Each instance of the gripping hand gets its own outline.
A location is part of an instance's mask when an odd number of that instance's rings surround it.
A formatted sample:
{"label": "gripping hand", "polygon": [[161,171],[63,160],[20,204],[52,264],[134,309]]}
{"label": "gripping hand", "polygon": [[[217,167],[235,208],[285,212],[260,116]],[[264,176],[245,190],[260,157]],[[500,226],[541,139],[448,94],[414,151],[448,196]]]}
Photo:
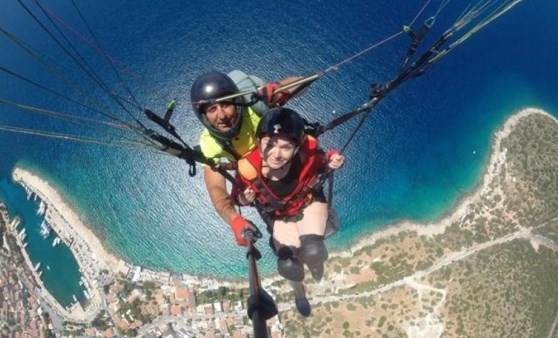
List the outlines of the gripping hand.
{"label": "gripping hand", "polygon": [[280,106],[284,105],[290,97],[289,91],[284,91],[276,92],[282,85],[277,82],[269,83],[265,85],[260,89],[259,89],[257,94],[258,98],[262,100],[268,107]]}
{"label": "gripping hand", "polygon": [[328,168],[332,170],[336,170],[342,167],[344,163],[344,159],[345,159],[343,155],[338,152],[340,151],[334,150],[329,150],[326,154],[326,156]]}
{"label": "gripping hand", "polygon": [[243,217],[239,215],[236,215],[230,223],[230,226],[234,234],[236,241],[239,246],[246,246],[248,245],[244,236],[244,231],[248,229],[252,229],[253,227],[252,223]]}

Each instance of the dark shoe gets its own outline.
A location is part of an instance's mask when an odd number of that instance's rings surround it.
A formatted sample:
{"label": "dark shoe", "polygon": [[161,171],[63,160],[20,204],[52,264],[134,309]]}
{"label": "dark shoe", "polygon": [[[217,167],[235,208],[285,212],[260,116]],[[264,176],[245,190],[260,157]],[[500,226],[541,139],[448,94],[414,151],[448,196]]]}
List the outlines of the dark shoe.
{"label": "dark shoe", "polygon": [[305,296],[304,298],[296,299],[295,300],[296,307],[300,315],[304,317],[309,317],[311,313],[311,306],[307,298]]}

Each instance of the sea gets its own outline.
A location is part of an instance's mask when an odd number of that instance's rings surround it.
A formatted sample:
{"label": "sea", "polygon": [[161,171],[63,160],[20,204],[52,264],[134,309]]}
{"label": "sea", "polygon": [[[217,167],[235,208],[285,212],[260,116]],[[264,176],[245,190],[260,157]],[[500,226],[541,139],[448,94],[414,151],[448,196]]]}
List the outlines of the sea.
{"label": "sea", "polygon": [[[0,67],[0,199],[9,206],[10,216],[23,215],[25,227],[37,230],[41,220],[34,217],[38,202],[26,199],[24,190],[10,179],[16,165],[33,171],[55,186],[111,251],[133,264],[156,270],[227,279],[246,278],[248,267],[244,250],[236,245],[228,225],[217,216],[204,188],[200,166],[192,178],[187,162],[155,151],[133,130],[121,130],[95,121],[110,121],[162,131],[143,116],[144,108],[163,114],[170,99],[179,101],[171,120],[185,143],[195,146],[202,128],[191,110],[188,90],[196,77],[209,70],[229,71],[239,69],[268,81],[332,69],[310,86],[307,93],[287,104],[311,121],[325,123],[367,102],[371,84],[388,82],[398,74],[412,39],[406,34],[397,34],[408,24],[417,33],[425,21],[432,26],[419,47],[417,55],[439,38],[473,1],[454,1],[441,8],[440,1],[349,0],[235,1],[124,0],[114,1],[23,0],[2,2],[0,14]],[[473,35],[435,63],[423,75],[407,81],[388,94],[370,114],[345,150],[346,164],[335,176],[332,205],[341,218],[340,232],[327,240],[331,251],[346,249],[362,237],[401,221],[432,222],[443,216],[480,183],[489,155],[493,135],[508,117],[526,107],[538,107],[558,117],[558,65],[558,41],[552,28],[558,4],[555,0],[526,0]],[[350,138],[359,120],[355,119],[319,137],[323,147],[341,149]],[[263,276],[275,273],[275,261],[265,238],[257,244],[263,255],[258,267]],[[50,268],[77,270],[77,264],[68,261],[69,250],[54,255]],[[75,277],[54,279],[50,287],[64,290],[67,280],[76,285]],[[245,208],[242,213],[265,229],[254,212]],[[6,131],[6,127],[32,129],[34,133]],[[393,38],[360,55],[356,54],[389,37]],[[29,245],[51,247],[51,242],[35,240]],[[39,261],[39,249],[30,250],[33,262]],[[142,141],[138,148],[118,142]],[[50,111],[31,112],[29,107]],[[420,17],[412,21],[426,3]]]}

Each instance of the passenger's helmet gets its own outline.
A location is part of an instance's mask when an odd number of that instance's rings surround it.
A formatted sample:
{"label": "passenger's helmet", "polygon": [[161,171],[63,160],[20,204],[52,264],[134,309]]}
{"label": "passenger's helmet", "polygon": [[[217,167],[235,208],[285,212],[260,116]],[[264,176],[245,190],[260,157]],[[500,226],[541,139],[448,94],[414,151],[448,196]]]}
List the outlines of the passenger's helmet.
{"label": "passenger's helmet", "polygon": [[[210,124],[205,115],[208,107],[215,103],[213,100],[230,95],[240,93],[233,80],[225,74],[216,71],[212,71],[202,75],[195,80],[191,88],[190,100],[192,104],[194,112],[198,118],[214,137],[228,140],[237,135],[242,124],[243,108],[235,105],[238,115],[235,125],[231,127],[231,129],[226,132],[221,131]],[[229,100],[231,104],[240,103],[243,99],[240,97]]]}
{"label": "passenger's helmet", "polygon": [[300,145],[304,137],[305,129],[304,121],[298,113],[290,109],[282,107],[275,108],[272,108],[259,122],[257,130],[257,137],[260,138],[267,136],[278,135],[283,136],[294,142],[296,146]]}

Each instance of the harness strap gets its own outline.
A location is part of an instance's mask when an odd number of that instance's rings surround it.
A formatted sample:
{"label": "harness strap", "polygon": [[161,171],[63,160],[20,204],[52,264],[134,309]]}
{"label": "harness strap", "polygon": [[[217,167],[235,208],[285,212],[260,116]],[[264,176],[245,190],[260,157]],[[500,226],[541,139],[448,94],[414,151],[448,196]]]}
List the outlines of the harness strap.
{"label": "harness strap", "polygon": [[434,23],[434,17],[431,17],[423,23],[422,27],[417,33],[413,32],[409,26],[403,26],[403,31],[408,34],[411,39],[410,45],[409,45],[407,53],[402,64],[401,69],[404,69],[408,64],[410,60],[414,55],[419,45],[430,29]]}
{"label": "harness strap", "polygon": [[225,140],[217,137],[213,137],[213,138],[223,149],[223,150],[231,155],[238,161],[242,157],[234,148],[230,140]]}
{"label": "harness strap", "polygon": [[278,199],[270,193],[268,189],[265,184],[264,184],[260,178],[256,177],[256,178],[252,180],[252,183],[257,190],[262,194],[265,199],[267,203],[274,211],[277,210],[284,208],[287,204],[285,201]]}

